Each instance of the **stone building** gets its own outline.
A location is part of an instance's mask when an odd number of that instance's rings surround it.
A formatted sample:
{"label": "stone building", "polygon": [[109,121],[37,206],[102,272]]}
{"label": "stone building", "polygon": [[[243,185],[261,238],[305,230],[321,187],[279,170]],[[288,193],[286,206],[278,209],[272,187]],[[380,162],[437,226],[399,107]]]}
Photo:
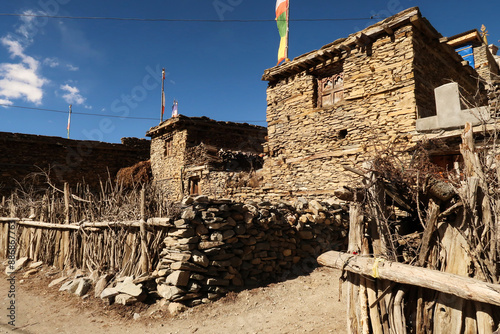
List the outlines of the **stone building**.
{"label": "stone building", "polygon": [[262,155],[265,138],[267,133],[266,128],[244,123],[225,122],[212,120],[206,117],[188,117],[181,115],[173,117],[150,129],[146,135],[151,137],[151,165],[153,177],[156,183],[161,186],[168,198],[172,200],[177,200],[188,194],[201,194],[213,196],[226,196],[226,189],[244,185],[249,181],[254,171],[260,169],[263,163]]}
{"label": "stone building", "polygon": [[[335,189],[350,183],[353,176],[344,170],[343,165],[358,166],[378,153],[376,149],[399,140],[410,142],[412,137],[418,134],[416,126],[418,120],[436,116],[435,88],[451,82],[457,82],[461,95],[472,104],[485,104],[485,93],[475,98],[479,77],[490,81],[489,71],[498,71],[489,49],[476,34],[470,32],[447,39],[437,32],[416,7],[408,9],[348,37],[339,39],[316,50],[300,56],[287,63],[266,70],[262,79],[269,82],[267,92],[267,104],[268,139],[264,149],[267,154],[264,164],[267,186],[276,190],[288,191],[291,196],[301,196],[332,197]],[[474,68],[456,52],[455,48],[462,46],[460,38],[470,35],[475,61]]]}

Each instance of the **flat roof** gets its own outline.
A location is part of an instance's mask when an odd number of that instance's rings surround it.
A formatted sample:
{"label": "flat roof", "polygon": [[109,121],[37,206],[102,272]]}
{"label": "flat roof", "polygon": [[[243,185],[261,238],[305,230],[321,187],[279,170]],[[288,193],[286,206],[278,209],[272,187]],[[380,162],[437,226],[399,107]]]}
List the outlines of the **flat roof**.
{"label": "flat roof", "polygon": [[266,127],[245,123],[232,122],[226,121],[217,121],[204,116],[200,117],[190,117],[182,115],[177,115],[179,116],[169,118],[158,125],[153,127],[151,127],[149,131],[148,130],[145,136],[152,137],[161,133],[169,132],[179,128],[184,128],[188,126],[194,126],[198,125],[220,127],[236,129],[242,129],[258,131],[267,131]]}

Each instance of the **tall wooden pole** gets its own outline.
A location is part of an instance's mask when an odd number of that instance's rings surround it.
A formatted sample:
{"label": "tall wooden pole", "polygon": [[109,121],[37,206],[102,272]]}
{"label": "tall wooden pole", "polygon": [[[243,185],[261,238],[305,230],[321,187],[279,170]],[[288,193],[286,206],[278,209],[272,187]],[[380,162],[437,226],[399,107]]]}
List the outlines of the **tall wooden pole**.
{"label": "tall wooden pole", "polygon": [[163,67],[162,72],[162,84],[161,101],[161,118],[160,122],[163,122],[163,116],[165,108],[165,102],[164,85],[165,74],[165,70]]}

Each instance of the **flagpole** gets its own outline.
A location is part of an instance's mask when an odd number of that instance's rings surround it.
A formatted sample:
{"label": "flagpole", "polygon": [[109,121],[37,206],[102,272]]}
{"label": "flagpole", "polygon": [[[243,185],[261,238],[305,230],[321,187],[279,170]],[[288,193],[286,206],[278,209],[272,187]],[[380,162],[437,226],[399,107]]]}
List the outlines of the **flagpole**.
{"label": "flagpole", "polygon": [[286,40],[286,53],[285,58],[286,56],[285,62],[289,62],[291,60],[288,58],[289,44],[289,23],[290,19],[289,15],[290,11],[290,0],[288,0],[287,13],[287,23]]}
{"label": "flagpole", "polygon": [[70,128],[71,116],[72,110],[72,106],[70,103],[69,108],[68,120],[67,129],[67,139],[70,139]]}
{"label": "flagpole", "polygon": [[162,70],[162,86],[161,103],[161,116],[160,123],[163,122],[163,117],[165,105],[164,87],[165,71],[164,67]]}

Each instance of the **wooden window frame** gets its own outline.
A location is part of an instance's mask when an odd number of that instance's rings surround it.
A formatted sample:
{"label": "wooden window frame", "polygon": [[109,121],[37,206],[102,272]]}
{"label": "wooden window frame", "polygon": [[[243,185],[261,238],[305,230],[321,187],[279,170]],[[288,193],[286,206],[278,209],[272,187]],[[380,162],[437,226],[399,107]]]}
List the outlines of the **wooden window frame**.
{"label": "wooden window frame", "polygon": [[[324,108],[330,107],[335,105],[339,103],[344,100],[344,73],[342,72],[336,74],[318,79],[318,106]],[[331,86],[328,88],[328,82],[331,82]]]}
{"label": "wooden window frame", "polygon": [[165,157],[169,157],[173,155],[173,138],[171,137],[167,138],[166,138],[164,142],[164,155]]}

